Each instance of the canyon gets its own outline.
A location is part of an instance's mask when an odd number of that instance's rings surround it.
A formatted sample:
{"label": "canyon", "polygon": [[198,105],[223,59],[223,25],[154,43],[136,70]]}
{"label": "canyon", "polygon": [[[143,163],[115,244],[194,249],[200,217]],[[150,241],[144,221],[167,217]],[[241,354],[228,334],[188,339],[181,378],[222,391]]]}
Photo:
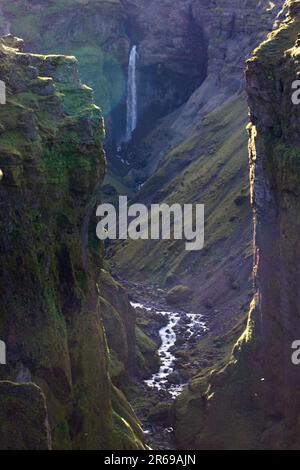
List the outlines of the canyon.
{"label": "canyon", "polygon": [[[2,178],[0,182],[1,239],[0,336],[7,343],[7,366],[0,368],[0,448],[69,449],[142,449],[152,448],[205,449],[299,449],[299,374],[291,359],[293,341],[300,337],[298,289],[299,235],[299,107],[292,104],[292,83],[298,79],[300,2],[264,0],[175,0],[11,1],[0,0],[2,35],[0,47],[0,79],[7,84],[7,105],[0,107],[0,151]],[[101,246],[96,237],[96,204],[116,202],[121,194],[135,204],[205,204],[205,249],[193,253],[186,251],[183,240],[122,240]],[[17,437],[16,424],[9,419],[16,409]]]}
{"label": "canyon", "polygon": [[[109,371],[110,358],[103,323],[105,311],[112,312],[121,332],[119,342],[122,346],[122,358],[116,348],[115,354],[120,373],[123,367],[130,371],[136,356],[131,351],[134,339],[127,346],[127,336],[134,332],[134,314],[124,293],[120,290],[116,307],[105,299],[110,291],[119,288],[101,268],[101,254],[93,250],[91,237],[86,237],[90,216],[90,199],[96,198],[104,173],[105,162],[102,144],[104,133],[101,111],[92,101],[92,91],[80,82],[75,59],[71,57],[34,55],[21,52],[24,43],[10,35],[0,41],[1,77],[7,85],[7,104],[0,108],[2,132],[1,137],[1,165],[3,173],[0,190],[1,222],[1,333],[5,339],[7,350],[7,364],[0,369],[1,423],[0,441],[2,449],[137,448],[144,448],[143,434],[136,416],[122,393],[113,385]],[[129,317],[125,323],[117,309]]]}

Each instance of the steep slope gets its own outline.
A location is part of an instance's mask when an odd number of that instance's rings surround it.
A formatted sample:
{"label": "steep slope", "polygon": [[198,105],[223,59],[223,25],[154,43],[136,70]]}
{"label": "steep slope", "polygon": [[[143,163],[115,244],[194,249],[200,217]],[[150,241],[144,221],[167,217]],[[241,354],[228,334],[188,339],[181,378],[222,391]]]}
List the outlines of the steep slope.
{"label": "steep slope", "polygon": [[[244,97],[237,93],[243,89],[242,80],[243,61],[249,52],[271,26],[277,8],[269,8],[269,2],[247,1],[240,2],[225,0],[220,3],[190,0],[170,1],[146,0],[67,2],[62,3],[52,0],[30,3],[19,0],[9,3],[3,2],[3,10],[13,32],[21,30],[33,51],[61,50],[78,55],[80,70],[85,81],[95,89],[95,99],[104,109],[109,125],[108,133],[110,141],[121,135],[125,128],[126,79],[129,52],[132,44],[138,45],[139,96],[139,127],[127,154],[130,165],[122,169],[123,178],[117,179],[117,193],[132,192],[138,183],[154,173],[139,194],[139,201],[148,203],[173,201],[206,203],[207,217],[205,250],[194,257],[186,252],[181,243],[130,244],[117,248],[112,260],[113,265],[120,277],[162,284],[169,288],[185,283],[194,290],[190,307],[196,312],[208,314],[212,328],[220,334],[227,332],[246,316],[246,307],[251,289],[250,275],[251,271],[250,243],[251,237],[251,211],[247,200],[248,172],[246,161],[246,134],[244,130],[247,111]],[[130,343],[120,334],[121,348],[108,333],[120,323],[118,316],[113,323],[115,305],[107,306],[107,297],[104,308],[109,344],[114,344],[119,353],[111,355],[113,376],[119,384],[125,371],[133,368],[122,355]],[[111,169],[122,166],[110,151],[108,155]],[[150,364],[144,364],[138,351],[139,364],[149,370]],[[131,320],[128,324],[131,340],[134,336]],[[105,185],[116,182],[114,173]],[[242,322],[233,337],[233,341],[243,326]]]}
{"label": "steep slope", "polygon": [[251,180],[251,196],[254,207],[255,223],[255,259],[254,270],[256,294],[251,305],[247,328],[235,347],[231,360],[225,369],[208,379],[195,381],[189,391],[179,400],[177,408],[177,433],[178,445],[185,448],[252,449],[299,449],[299,370],[292,362],[292,343],[300,337],[298,283],[299,261],[299,131],[299,107],[292,104],[292,82],[299,77],[299,45],[300,1],[287,1],[286,6],[287,18],[252,55],[247,68],[247,86],[250,108],[249,145]]}
{"label": "steep slope", "polygon": [[[207,77],[200,87],[191,95],[186,103],[171,114],[158,121],[147,135],[138,135],[134,138],[129,150],[133,168],[129,172],[125,180],[130,188],[135,187],[139,182],[144,184],[134,199],[142,203],[163,202],[205,203],[207,207],[208,218],[206,226],[206,247],[212,254],[207,271],[214,271],[219,253],[229,253],[228,246],[223,252],[220,245],[230,239],[232,244],[240,243],[240,253],[244,252],[250,239],[250,229],[251,214],[250,209],[243,210],[247,204],[248,172],[246,161],[247,138],[244,128],[247,117],[247,109],[242,94],[244,87],[243,69],[245,59],[271,27],[281,2],[271,7],[268,2],[233,2],[223,1],[217,10],[213,2],[192,2],[190,10],[195,22],[202,27],[208,40],[208,56]],[[175,274],[180,280],[192,282],[193,276],[198,286],[204,281],[192,270],[186,273],[187,262],[183,262],[183,258],[193,258],[183,251],[183,244],[173,244],[171,249],[165,244],[156,244],[151,250],[148,243],[143,245],[135,242],[118,248],[115,259],[120,275],[133,277],[141,274],[145,280],[155,281],[168,278],[170,274]],[[228,202],[225,219],[221,202],[225,197]],[[247,234],[242,236],[239,227],[248,225]],[[246,263],[245,268],[250,274],[250,264]],[[140,54],[143,55],[143,41]],[[199,261],[196,255],[194,265]]]}
{"label": "steep slope", "polygon": [[[188,255],[179,243],[129,244],[112,248],[112,262],[120,276],[156,283],[167,288],[188,285],[194,292],[188,307],[199,313],[205,313],[215,334],[220,335],[209,361],[209,369],[219,353],[223,332],[231,345],[241,333],[251,287],[251,213],[248,202],[248,171],[246,163],[246,135],[244,131],[247,110],[244,95],[243,72],[244,60],[270,29],[282,2],[226,0],[216,2],[204,0],[173,1],[143,0],[105,1],[101,0],[81,2],[74,0],[59,2],[53,0],[29,2],[17,0],[9,2],[0,2],[14,32],[22,30],[34,51],[60,51],[78,54],[83,79],[95,87],[95,100],[104,107],[111,128],[110,142],[119,140],[124,130],[127,64],[131,44],[138,43],[140,84],[139,109],[139,127],[126,152],[129,165],[110,159],[114,168],[120,169],[121,181],[113,173],[111,180],[120,192],[136,190],[147,181],[138,195],[139,202],[199,202],[207,205],[206,242],[205,250],[195,256]],[[117,312],[114,294],[122,289],[103,272],[100,285],[107,285],[107,294],[100,291],[103,316],[111,351],[109,368],[116,383],[122,385],[125,372],[133,370],[136,366],[128,354],[134,336],[132,314],[126,301],[122,312]],[[202,377],[208,372],[204,366],[179,404],[177,435],[180,446],[210,446],[216,437],[214,423],[222,427],[223,411],[218,409],[208,424],[209,432],[202,434],[204,420],[202,412],[207,400],[200,395],[207,389]],[[234,439],[239,447],[248,446],[254,430],[242,413],[244,421],[236,429]],[[213,445],[232,446],[222,435]],[[197,357],[202,357],[206,343],[196,346]],[[120,342],[108,333],[116,328],[120,333]],[[121,327],[125,318],[128,328]],[[279,413],[272,420],[281,419]]]}
{"label": "steep slope", "polygon": [[[5,18],[2,22],[2,31],[22,35],[31,51],[52,53],[58,51],[78,57],[81,74],[85,82],[94,89],[96,103],[103,108],[106,121],[109,125],[108,147],[111,151],[110,158],[114,158],[115,146],[124,136],[126,125],[126,87],[129,52],[133,44],[138,45],[138,105],[139,109],[137,139],[133,147],[138,146],[139,151],[133,151],[137,160],[150,163],[158,152],[152,147],[150,135],[146,142],[146,135],[154,129],[158,132],[157,120],[175,112],[166,119],[167,128],[171,123],[172,127],[163,140],[164,152],[175,139],[186,137],[186,127],[190,127],[193,115],[201,113],[201,108],[206,107],[206,113],[214,108],[239,89],[244,57],[250,52],[254,42],[258,44],[271,24],[274,12],[282,4],[281,0],[272,3],[267,0],[223,0],[219,2],[203,0],[150,0],[88,0],[84,2],[77,0],[60,1],[51,0],[28,2],[24,0],[1,0],[0,5]],[[112,160],[112,167],[122,167],[122,175],[129,170],[117,160]],[[188,101],[181,118],[178,114],[179,107]],[[204,82],[204,87],[199,91],[199,86]]]}
{"label": "steep slope", "polygon": [[146,335],[141,336],[142,332],[137,325],[135,309],[130,304],[128,294],[124,287],[118,282],[106,271],[103,268],[100,273],[100,285],[99,285],[101,297],[100,301],[101,305],[101,311],[110,353],[110,374],[115,384],[126,390],[129,382],[135,379],[140,380],[141,377],[147,376],[158,367],[158,359],[156,353],[157,345],[150,340]]}
{"label": "steep slope", "polygon": [[0,336],[7,346],[7,366],[0,366],[0,378],[21,384],[33,382],[36,386],[30,385],[18,388],[1,381],[0,388],[5,399],[0,402],[1,429],[13,430],[5,418],[10,406],[17,410],[15,426],[19,434],[16,441],[2,433],[0,447],[40,448],[48,441],[44,430],[38,442],[36,428],[40,425],[46,404],[53,449],[78,449],[143,448],[143,435],[138,422],[124,396],[112,385],[109,374],[109,359],[101,311],[101,278],[102,256],[89,231],[94,232],[90,220],[104,174],[105,162],[102,145],[104,133],[101,111],[92,102],[92,90],[80,82],[77,71],[77,62],[75,57],[35,55],[20,52],[23,42],[10,36],[0,42],[0,78],[6,83],[7,103],[0,106],[0,164],[2,177],[0,184],[1,237],[0,302],[1,307]]}

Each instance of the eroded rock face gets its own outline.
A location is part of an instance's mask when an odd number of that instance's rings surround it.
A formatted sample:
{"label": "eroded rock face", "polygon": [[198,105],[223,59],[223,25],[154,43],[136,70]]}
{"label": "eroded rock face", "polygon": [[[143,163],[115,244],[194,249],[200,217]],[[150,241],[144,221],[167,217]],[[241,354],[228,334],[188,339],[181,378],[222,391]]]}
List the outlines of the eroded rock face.
{"label": "eroded rock face", "polygon": [[[109,359],[100,306],[99,278],[102,259],[99,243],[96,249],[89,231],[94,207],[99,197],[99,189],[104,176],[105,162],[102,144],[104,135],[102,114],[99,108],[93,104],[92,91],[79,80],[75,57],[35,55],[22,53],[14,47],[21,42],[9,37],[0,41],[0,78],[6,83],[7,103],[0,108],[0,153],[2,176],[0,185],[1,239],[0,301],[1,309],[0,336],[7,344],[7,365],[0,368],[0,379],[16,382],[33,382],[40,387],[46,399],[51,437],[55,449],[81,449],[142,448],[142,433],[137,420],[124,397],[115,398],[116,391],[112,386],[109,374]],[[27,446],[40,447],[35,439]],[[24,435],[22,448],[29,443]],[[1,400],[0,407],[6,405]]]}
{"label": "eroded rock face", "polygon": [[102,270],[100,276],[100,288],[102,308],[101,309],[111,355],[113,355],[112,361],[113,375],[115,374],[118,381],[123,378],[124,383],[124,377],[132,376],[137,372],[136,355],[136,335],[135,331],[136,325],[136,317],[134,309],[130,305],[127,292],[120,284],[116,282],[108,272]]}
{"label": "eroded rock face", "polygon": [[256,0],[232,1],[224,0],[215,2],[204,0],[197,1],[190,0],[190,13],[194,22],[198,27],[198,31],[202,31],[207,45],[207,70],[204,78],[180,109],[166,117],[156,125],[152,127],[148,136],[144,135],[134,143],[137,147],[133,153],[137,159],[143,158],[143,166],[148,163],[150,175],[161,162],[168,151],[196,132],[201,132],[202,122],[203,117],[225,103],[231,96],[245,89],[244,70],[245,60],[271,29],[277,14],[283,4],[283,0],[271,3],[267,0],[262,2]]}
{"label": "eroded rock face", "polygon": [[[201,381],[195,382],[190,393],[178,403],[178,424],[177,433],[179,444],[200,448],[269,449],[300,449],[299,433],[300,377],[298,368],[292,362],[292,343],[300,337],[298,281],[299,263],[299,132],[300,118],[299,107],[292,104],[292,82],[297,79],[299,72],[299,45],[300,1],[287,1],[286,6],[287,18],[252,55],[247,68],[247,87],[250,109],[249,145],[251,180],[251,193],[255,217],[255,259],[254,272],[256,292],[250,311],[247,329],[235,347],[232,359],[226,368],[209,379],[209,388]],[[183,436],[187,418],[198,409],[198,418],[193,418],[194,434],[198,434],[198,439]]]}
{"label": "eroded rock face", "polygon": [[157,0],[148,1],[144,0],[140,1],[124,0],[122,3],[127,14],[129,27],[128,31],[132,42],[138,45],[139,61],[138,67],[139,71],[139,116],[142,124],[147,129],[152,126],[156,119],[169,113],[184,103],[195,89],[203,82],[207,73],[207,59],[208,38],[204,33],[203,25],[197,22],[193,14],[191,1],[180,0],[175,2],[170,0],[161,1]]}
{"label": "eroded rock face", "polygon": [[51,438],[46,407],[45,398],[40,388],[33,384],[25,384],[19,385],[6,381],[0,382],[0,398],[1,402],[0,411],[0,421],[1,425],[0,432],[0,450],[51,450]]}
{"label": "eroded rock face", "polygon": [[298,279],[300,264],[299,237],[300,229],[298,213],[300,204],[299,177],[300,139],[299,141],[300,107],[292,103],[292,84],[299,76],[299,68],[300,46],[299,42],[300,8],[300,1],[287,1],[287,19],[275,32],[272,39],[255,52],[248,64],[247,77],[251,126],[249,130],[250,136],[250,160],[252,195],[256,218],[255,231],[256,244],[255,273],[256,284],[259,295],[258,314],[261,320],[257,322],[255,333],[260,338],[264,383],[262,394],[264,414],[266,425],[262,438],[264,445],[280,448],[300,448],[298,411],[300,404],[300,376],[298,368],[292,362],[292,343],[300,338]]}
{"label": "eroded rock face", "polygon": [[271,27],[276,15],[283,2],[277,1],[272,4],[266,0],[260,2],[256,0],[227,0],[215,1],[201,0],[200,2],[196,1],[192,1],[192,11],[196,21],[201,25],[209,39],[209,43],[208,54],[209,58],[208,69],[208,75],[216,75],[221,85],[229,87],[229,91],[234,92],[242,88],[241,79],[243,74],[245,57],[250,54],[253,44],[257,43],[265,37],[266,30]]}

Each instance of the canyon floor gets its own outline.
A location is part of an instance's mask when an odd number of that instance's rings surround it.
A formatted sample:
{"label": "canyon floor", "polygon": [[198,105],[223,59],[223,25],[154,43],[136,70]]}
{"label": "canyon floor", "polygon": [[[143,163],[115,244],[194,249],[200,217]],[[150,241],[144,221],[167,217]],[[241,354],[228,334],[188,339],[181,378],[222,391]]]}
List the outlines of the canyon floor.
{"label": "canyon floor", "polygon": [[245,326],[246,314],[241,317],[237,325],[222,336],[218,334],[222,325],[216,328],[218,312],[214,312],[210,315],[190,311],[188,306],[178,307],[169,305],[166,301],[167,291],[156,285],[149,285],[133,282],[128,282],[119,279],[128,292],[131,304],[134,308],[137,316],[137,325],[157,346],[157,354],[159,358],[159,366],[150,373],[135,379],[125,388],[125,392],[143,426],[146,436],[146,442],[152,449],[176,449],[175,429],[176,425],[176,417],[175,406],[177,398],[183,393],[188,394],[193,388],[193,381],[207,375],[216,367],[221,367],[229,358],[233,344]]}

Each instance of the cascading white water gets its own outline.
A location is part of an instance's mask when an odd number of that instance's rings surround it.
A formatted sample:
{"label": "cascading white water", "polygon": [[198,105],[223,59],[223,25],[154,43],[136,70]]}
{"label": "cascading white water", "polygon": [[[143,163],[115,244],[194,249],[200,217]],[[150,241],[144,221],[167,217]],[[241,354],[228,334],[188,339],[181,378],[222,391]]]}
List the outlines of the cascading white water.
{"label": "cascading white water", "polygon": [[137,57],[138,59],[137,47],[134,45],[131,50],[129,60],[128,72],[127,93],[127,111],[126,134],[126,142],[130,141],[133,132],[137,126],[137,64]]}
{"label": "cascading white water", "polygon": [[0,8],[1,29],[1,34],[5,36],[10,34],[10,21],[6,18],[4,17],[3,12],[1,7]]}
{"label": "cascading white water", "polygon": [[174,400],[187,385],[186,383],[172,384],[168,382],[168,378],[174,371],[176,358],[173,349],[176,343],[178,332],[183,329],[185,333],[181,333],[181,337],[184,337],[187,345],[193,335],[201,335],[207,331],[208,329],[203,319],[202,315],[168,310],[166,311],[160,309],[152,306],[149,307],[141,303],[131,302],[132,307],[136,309],[141,309],[147,311],[154,311],[168,320],[168,323],[160,329],[159,334],[161,341],[161,345],[158,350],[158,354],[161,362],[159,371],[153,374],[151,378],[144,382],[152,389],[169,391],[168,392]]}

